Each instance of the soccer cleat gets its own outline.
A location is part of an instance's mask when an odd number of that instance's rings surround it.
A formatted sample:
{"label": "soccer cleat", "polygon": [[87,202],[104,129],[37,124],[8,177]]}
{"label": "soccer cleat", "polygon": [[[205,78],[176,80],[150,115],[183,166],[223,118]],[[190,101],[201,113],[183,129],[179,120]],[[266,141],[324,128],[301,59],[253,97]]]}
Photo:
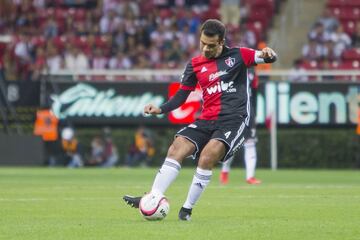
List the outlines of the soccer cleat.
{"label": "soccer cleat", "polygon": [[249,184],[253,184],[253,185],[257,184],[261,184],[261,180],[254,178],[256,177],[252,177],[250,178],[249,178],[245,181]]}
{"label": "soccer cleat", "polygon": [[220,174],[220,179],[219,179],[221,184],[225,185],[228,184],[229,179],[228,178],[229,173],[227,172],[223,172],[223,170]]}
{"label": "soccer cleat", "polygon": [[179,216],[178,214],[179,220],[186,221],[190,221],[191,219],[192,209],[190,209],[182,207],[179,212]]}
{"label": "soccer cleat", "polygon": [[140,204],[141,197],[134,197],[129,195],[125,195],[123,198],[124,201],[129,205],[134,208],[139,208],[139,204]]}

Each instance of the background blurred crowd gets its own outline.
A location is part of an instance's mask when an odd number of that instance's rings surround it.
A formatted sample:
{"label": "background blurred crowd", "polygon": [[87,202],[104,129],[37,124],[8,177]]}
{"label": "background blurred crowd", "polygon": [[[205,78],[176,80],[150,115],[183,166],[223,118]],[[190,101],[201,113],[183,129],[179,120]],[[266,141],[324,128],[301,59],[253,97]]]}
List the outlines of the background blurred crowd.
{"label": "background blurred crowd", "polygon": [[60,69],[75,70],[98,69],[136,69],[149,68],[153,69],[170,68],[182,68],[185,62],[193,55],[198,54],[198,45],[197,36],[200,24],[206,18],[222,18],[228,27],[227,45],[241,45],[256,48],[258,43],[266,39],[266,30],[271,24],[271,20],[277,9],[280,1],[272,0],[245,1],[235,0],[155,0],[151,1],[137,0],[21,0],[4,0],[0,11],[0,34],[8,43],[0,43],[0,69],[5,69],[4,73],[7,80],[14,80],[37,79],[43,70],[47,70],[51,73]]}

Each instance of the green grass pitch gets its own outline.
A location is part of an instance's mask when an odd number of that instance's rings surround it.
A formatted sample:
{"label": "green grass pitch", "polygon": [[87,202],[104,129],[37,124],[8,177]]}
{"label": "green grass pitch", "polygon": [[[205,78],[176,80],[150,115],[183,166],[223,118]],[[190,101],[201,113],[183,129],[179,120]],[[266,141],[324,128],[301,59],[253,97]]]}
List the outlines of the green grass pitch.
{"label": "green grass pitch", "polygon": [[195,169],[187,168],[182,169],[178,178],[166,193],[170,202],[170,213],[165,220],[157,222],[149,222],[143,219],[138,211],[127,206],[121,199],[124,194],[141,194],[149,190],[157,169],[127,169],[123,168],[107,169],[0,168],[0,239],[8,240],[17,239],[51,240],[62,239],[70,240],[81,239],[114,239],[118,240],[143,239],[187,239],[202,240],[218,239],[270,240],[274,239],[285,240],[334,240],[360,240],[360,171],[292,170],[281,170],[277,171],[259,170],[257,176],[263,180],[263,184],[256,186],[247,185],[243,180],[243,169],[233,169],[229,185],[221,186],[218,181],[219,169],[215,169],[212,181],[193,210],[192,222],[180,222],[177,218],[178,211],[186,197],[188,188]]}

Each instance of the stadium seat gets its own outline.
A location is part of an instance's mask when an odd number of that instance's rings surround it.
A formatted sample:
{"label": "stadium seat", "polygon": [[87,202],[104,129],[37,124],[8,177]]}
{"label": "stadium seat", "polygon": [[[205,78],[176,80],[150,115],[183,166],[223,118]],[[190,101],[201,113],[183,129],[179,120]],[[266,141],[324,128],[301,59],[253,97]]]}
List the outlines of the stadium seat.
{"label": "stadium seat", "polygon": [[360,18],[360,9],[358,8],[340,7],[337,7],[333,8],[328,8],[334,16],[340,20],[341,21],[356,20]]}
{"label": "stadium seat", "polygon": [[301,65],[301,67],[307,70],[317,70],[321,69],[321,64],[319,62],[315,61],[308,61],[304,60]]}
{"label": "stadium seat", "polygon": [[351,7],[360,7],[360,0],[346,0],[346,1],[345,5]]}
{"label": "stadium seat", "polygon": [[327,6],[332,7],[338,7],[345,6],[345,0],[328,0],[327,2]]}
{"label": "stadium seat", "polygon": [[249,22],[246,24],[248,29],[252,30],[255,34],[256,36],[257,42],[262,39],[262,35],[265,28],[263,25],[263,23],[259,21],[254,21],[256,22]]}
{"label": "stadium seat", "polygon": [[352,61],[344,61],[340,66],[341,69],[350,70],[352,70],[359,69],[360,65],[360,64],[359,60],[356,60]]}
{"label": "stadium seat", "polygon": [[341,21],[342,26],[343,24],[344,30],[344,31],[350,35],[351,37],[355,32],[355,25],[356,27],[355,23],[356,25],[355,21],[351,20],[349,21]]}
{"label": "stadium seat", "polygon": [[344,60],[359,60],[360,58],[360,48],[351,48],[353,49],[349,49],[345,50],[342,56]]}

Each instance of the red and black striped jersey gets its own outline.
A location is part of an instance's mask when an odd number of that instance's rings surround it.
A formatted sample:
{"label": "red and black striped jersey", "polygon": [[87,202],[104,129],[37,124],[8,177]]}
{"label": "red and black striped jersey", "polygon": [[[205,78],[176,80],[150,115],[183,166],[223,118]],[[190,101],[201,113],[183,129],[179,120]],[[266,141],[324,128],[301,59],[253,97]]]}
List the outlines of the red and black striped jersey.
{"label": "red and black striped jersey", "polygon": [[247,71],[249,67],[255,65],[255,50],[247,48],[232,48],[224,47],[223,52],[216,58],[212,59],[208,59],[201,55],[193,58],[187,65],[181,78],[181,89],[188,90],[194,90],[198,83],[202,89],[202,95],[203,101],[202,112],[198,119],[211,120],[229,120],[235,118],[242,117],[248,121],[250,114],[250,83]]}

